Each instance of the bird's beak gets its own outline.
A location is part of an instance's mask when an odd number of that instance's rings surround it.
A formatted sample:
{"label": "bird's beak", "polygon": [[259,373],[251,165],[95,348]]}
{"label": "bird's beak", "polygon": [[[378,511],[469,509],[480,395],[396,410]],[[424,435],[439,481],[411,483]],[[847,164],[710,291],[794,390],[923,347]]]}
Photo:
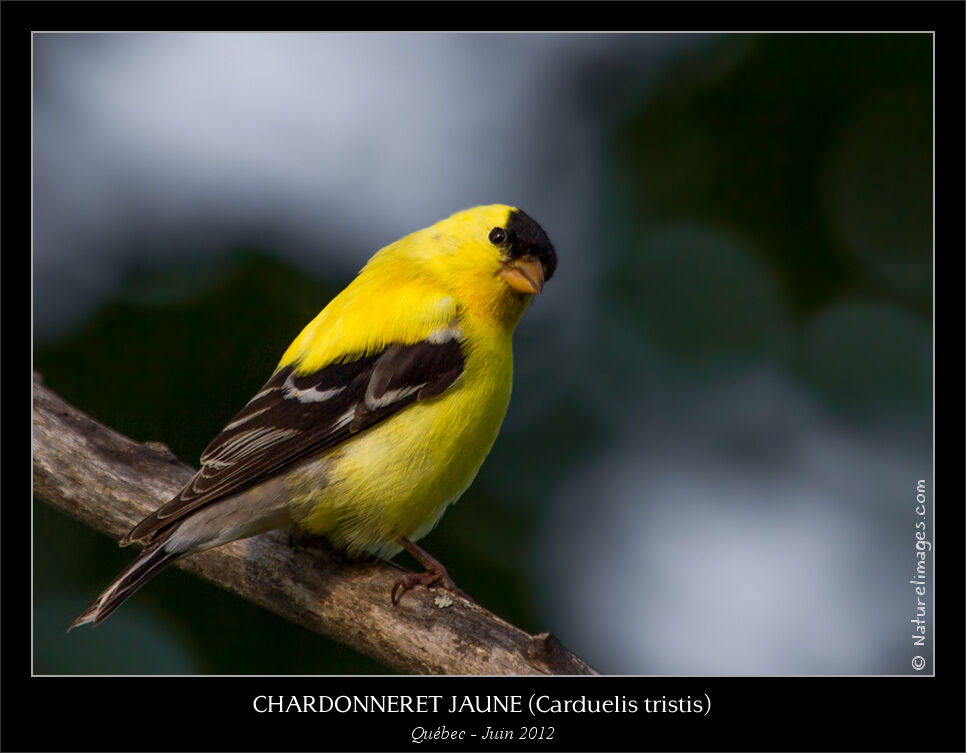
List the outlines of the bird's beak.
{"label": "bird's beak", "polygon": [[499,274],[515,292],[522,294],[539,294],[542,290],[544,279],[544,271],[541,262],[534,257],[529,255],[503,263],[503,268]]}

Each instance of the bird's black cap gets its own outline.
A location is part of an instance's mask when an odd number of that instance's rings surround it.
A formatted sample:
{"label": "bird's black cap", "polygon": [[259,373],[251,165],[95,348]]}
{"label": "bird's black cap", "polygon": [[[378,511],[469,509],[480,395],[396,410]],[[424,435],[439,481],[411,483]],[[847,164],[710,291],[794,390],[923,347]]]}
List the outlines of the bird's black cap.
{"label": "bird's black cap", "polygon": [[544,280],[550,280],[557,266],[557,259],[555,251],[546,233],[537,222],[518,208],[510,213],[506,227],[506,243],[511,258],[518,258],[523,256],[530,255],[539,259],[544,269]]}

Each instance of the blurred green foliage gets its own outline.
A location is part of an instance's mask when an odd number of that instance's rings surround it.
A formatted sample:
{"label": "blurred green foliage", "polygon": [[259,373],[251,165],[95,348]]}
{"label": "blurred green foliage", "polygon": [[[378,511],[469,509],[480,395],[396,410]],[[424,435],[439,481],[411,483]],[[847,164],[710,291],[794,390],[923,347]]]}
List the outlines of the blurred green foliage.
{"label": "blurred green foliage", "polygon": [[[668,73],[654,96],[641,104],[615,144],[614,165],[627,163],[630,173],[620,187],[638,195],[633,207],[641,227],[694,218],[747,239],[766,267],[777,275],[793,310],[810,312],[843,297],[862,295],[898,299],[917,314],[930,314],[931,279],[921,277],[884,290],[874,286],[874,267],[883,254],[912,258],[929,265],[931,244],[931,156],[932,44],[930,35],[775,34],[755,38],[743,58],[731,69],[710,77],[701,62],[717,60],[713,51]],[[871,249],[874,258],[863,258],[836,225],[835,213],[829,211],[837,193],[865,198],[876,212],[865,225],[881,245]],[[847,156],[855,166],[837,164],[843,142],[867,153]],[[876,119],[865,116],[868,102],[885,103]],[[722,37],[715,45],[731,47],[747,41],[739,37]],[[894,243],[898,232],[906,243]]]}
{"label": "blurred green foliage", "polygon": [[610,142],[615,204],[624,207],[618,239],[627,250],[605,281],[605,288],[626,320],[673,357],[697,364],[731,356],[775,358],[839,408],[880,407],[885,400],[918,411],[929,404],[931,392],[930,321],[932,305],[931,39],[929,35],[776,34],[756,37],[726,36],[666,72],[654,94],[639,105]]}

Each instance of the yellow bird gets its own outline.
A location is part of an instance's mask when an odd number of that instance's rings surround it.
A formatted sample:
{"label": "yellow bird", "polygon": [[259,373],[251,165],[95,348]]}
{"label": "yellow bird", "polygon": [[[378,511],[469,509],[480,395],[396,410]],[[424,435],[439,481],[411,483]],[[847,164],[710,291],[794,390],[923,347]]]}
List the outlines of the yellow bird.
{"label": "yellow bird", "polygon": [[142,543],[144,550],[72,624],[99,623],[161,569],[176,558],[279,527],[294,526],[325,538],[352,558],[368,553],[388,559],[404,548],[427,568],[424,573],[407,573],[396,581],[389,596],[394,603],[413,586],[441,585],[462,595],[439,562],[413,543],[426,535],[472,482],[494,442],[508,406],[512,379],[512,332],[530,302],[556,270],[557,256],[544,230],[523,211],[503,204],[467,209],[377,251],[354,280],[311,321],[287,349],[270,379],[201,454],[201,469],[175,497],[128,532],[120,544]]}

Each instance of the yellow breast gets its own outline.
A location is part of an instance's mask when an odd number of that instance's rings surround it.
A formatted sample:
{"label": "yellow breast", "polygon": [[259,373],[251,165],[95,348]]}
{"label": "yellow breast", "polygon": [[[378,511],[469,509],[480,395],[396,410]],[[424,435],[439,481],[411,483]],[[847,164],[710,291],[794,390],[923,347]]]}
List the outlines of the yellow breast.
{"label": "yellow breast", "polygon": [[388,558],[400,550],[399,537],[418,540],[433,528],[449,504],[454,503],[471,484],[495,441],[509,403],[512,381],[512,353],[509,335],[496,341],[468,349],[464,373],[446,392],[433,399],[416,403],[332,451],[319,462],[325,469],[325,483],[320,490],[292,489],[304,516],[298,523],[310,533],[326,535],[336,546],[345,547],[350,554],[370,553]]}

